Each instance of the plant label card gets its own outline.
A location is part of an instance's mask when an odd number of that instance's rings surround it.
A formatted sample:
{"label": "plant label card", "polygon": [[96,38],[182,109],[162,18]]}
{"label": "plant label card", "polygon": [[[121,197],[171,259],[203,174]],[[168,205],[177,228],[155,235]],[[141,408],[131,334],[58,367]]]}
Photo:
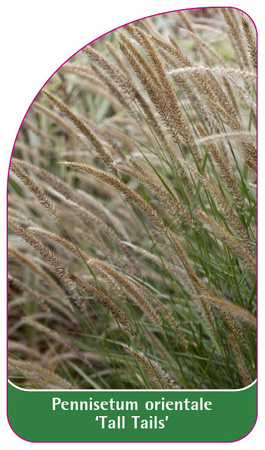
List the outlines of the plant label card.
{"label": "plant label card", "polygon": [[8,185],[8,313],[9,349],[8,418],[13,431],[25,440],[36,442],[229,442],[240,440],[250,432],[256,422],[256,206],[257,164],[256,141],[257,116],[256,105],[257,74],[256,27],[248,14],[236,8],[209,7],[177,10],[149,16],[116,28],[84,46],[60,66],[34,98],[20,127],[12,153]]}

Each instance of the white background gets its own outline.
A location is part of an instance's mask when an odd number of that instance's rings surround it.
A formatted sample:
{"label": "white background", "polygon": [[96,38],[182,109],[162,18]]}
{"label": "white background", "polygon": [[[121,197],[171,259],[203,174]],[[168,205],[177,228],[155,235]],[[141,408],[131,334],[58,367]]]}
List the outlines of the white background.
{"label": "white background", "polygon": [[[59,443],[44,444],[30,443],[22,440],[14,434],[7,423],[6,414],[6,285],[6,193],[8,170],[12,148],[20,125],[27,110],[38,91],[57,68],[76,51],[101,35],[128,22],[147,16],[174,10],[197,7],[228,6],[239,8],[248,14],[254,21],[258,30],[259,40],[259,418],[256,426],[249,436],[239,442],[223,444],[176,444],[135,444],[147,449],[165,447],[169,448],[188,449],[196,447],[202,448],[237,449],[261,448],[265,437],[265,415],[262,401],[265,400],[264,375],[264,333],[262,329],[265,317],[263,304],[264,280],[263,271],[264,227],[263,218],[264,202],[262,195],[264,189],[263,180],[263,170],[265,170],[264,151],[264,79],[264,56],[265,52],[264,35],[264,14],[261,0],[235,0],[231,3],[224,4],[214,1],[165,0],[161,1],[153,0],[111,1],[99,0],[94,3],[88,0],[47,0],[43,1],[21,0],[2,3],[1,10],[0,41],[1,48],[0,93],[0,176],[1,228],[0,249],[1,323],[2,362],[1,369],[1,405],[0,428],[2,448],[32,448],[51,449],[72,448],[88,446],[94,450],[102,444],[65,444]],[[134,444],[113,444],[106,444],[111,450],[117,448],[133,448]]]}

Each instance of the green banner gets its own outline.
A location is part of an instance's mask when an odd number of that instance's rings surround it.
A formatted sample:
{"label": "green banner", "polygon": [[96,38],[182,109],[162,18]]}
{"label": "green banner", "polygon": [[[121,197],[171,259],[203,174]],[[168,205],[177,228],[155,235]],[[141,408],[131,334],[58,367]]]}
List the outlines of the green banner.
{"label": "green banner", "polygon": [[247,435],[255,424],[256,416],[256,382],[247,388],[238,390],[196,390],[192,391],[178,390],[167,391],[163,390],[116,390],[112,391],[104,390],[61,390],[49,391],[23,390],[8,383],[8,416],[11,427],[21,438],[34,442],[67,441],[87,442],[144,441],[157,442],[218,441],[225,442],[238,440]]}

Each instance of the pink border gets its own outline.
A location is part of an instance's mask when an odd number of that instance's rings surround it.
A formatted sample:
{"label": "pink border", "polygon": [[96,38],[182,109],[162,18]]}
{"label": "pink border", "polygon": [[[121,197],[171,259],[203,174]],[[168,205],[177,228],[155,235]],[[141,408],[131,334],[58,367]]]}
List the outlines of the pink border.
{"label": "pink border", "polygon": [[[255,28],[257,41],[257,62],[258,60],[258,33],[256,25],[250,16],[244,11],[239,8],[228,6],[208,7],[204,7],[186,8],[168,11],[147,16],[131,21],[113,29],[101,35],[82,47],[71,56],[63,63],[59,66],[43,85],[38,92],[30,104],[23,118],[16,135],[12,150],[8,169],[6,198],[7,210],[6,239],[7,244],[6,247],[7,281],[7,306],[8,304],[8,190],[10,167],[15,144],[24,121],[33,103],[44,87],[60,68],[74,56],[87,46],[110,33],[129,24],[152,17],[181,11],[185,11],[201,9],[217,9],[228,8],[240,11],[250,18]],[[257,380],[256,403],[257,407],[256,412],[256,419],[254,424],[250,431],[246,435],[239,439],[234,441],[30,441],[19,436],[13,429],[9,421],[8,414],[8,363],[7,365],[6,374],[7,383],[6,387],[7,391],[6,399],[7,397],[6,410],[8,423],[12,431],[23,441],[35,443],[101,443],[105,444],[110,443],[184,443],[229,443],[238,442],[247,437],[255,427],[258,417],[258,301],[257,302],[257,375],[256,382]],[[257,207],[257,211],[256,215],[257,219],[257,251],[256,255],[257,269],[256,282],[257,280],[257,300],[258,300],[258,205]],[[8,361],[8,306],[7,309],[7,342],[6,346],[7,354],[6,358]],[[258,161],[257,163],[257,189],[256,187],[257,205],[258,203]],[[257,96],[257,126],[258,124],[258,94]],[[258,68],[257,70],[257,95],[258,93]],[[257,149],[258,147],[258,125],[257,127]]]}

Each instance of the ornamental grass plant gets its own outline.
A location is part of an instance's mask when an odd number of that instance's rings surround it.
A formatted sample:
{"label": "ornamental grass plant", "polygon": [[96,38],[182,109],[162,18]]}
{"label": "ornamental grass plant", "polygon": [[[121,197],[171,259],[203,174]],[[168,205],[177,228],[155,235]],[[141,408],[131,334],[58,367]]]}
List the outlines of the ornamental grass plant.
{"label": "ornamental grass plant", "polygon": [[54,74],[33,102],[21,127],[12,156],[8,190],[9,258],[8,316],[9,320],[9,379],[18,386],[34,389],[236,389],[250,384],[256,377],[256,77],[256,31],[248,15],[232,8],[206,8],[162,14],[136,22],[109,33],[79,51]]}

